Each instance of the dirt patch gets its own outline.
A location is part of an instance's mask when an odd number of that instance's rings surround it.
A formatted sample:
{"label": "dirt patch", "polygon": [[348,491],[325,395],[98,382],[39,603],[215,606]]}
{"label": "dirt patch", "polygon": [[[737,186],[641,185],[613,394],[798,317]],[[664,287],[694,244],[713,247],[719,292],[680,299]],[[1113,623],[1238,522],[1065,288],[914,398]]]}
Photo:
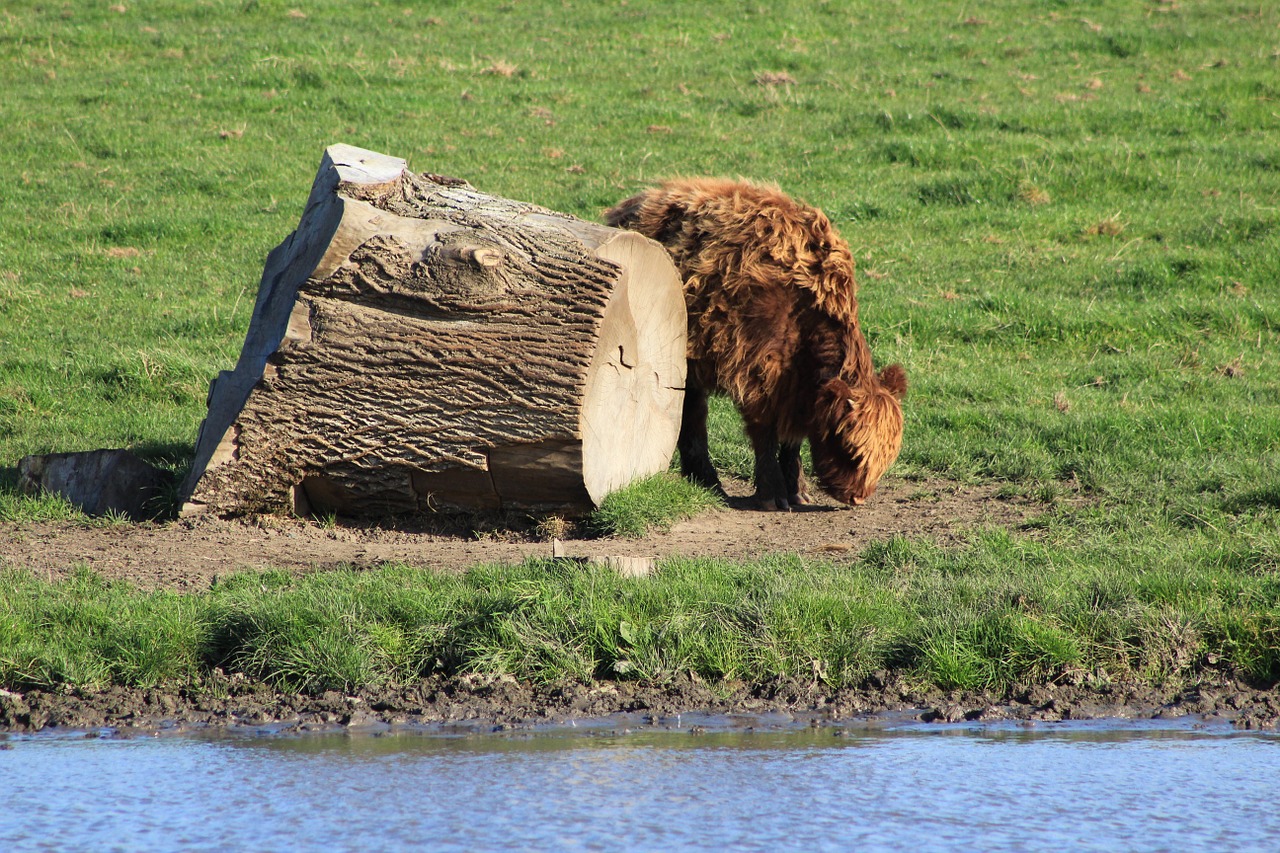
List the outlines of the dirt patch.
{"label": "dirt patch", "polygon": [[[345,566],[368,567],[391,561],[457,572],[479,563],[518,562],[526,558],[552,556],[545,520],[526,516],[501,520],[421,516],[378,525],[339,521],[333,525],[272,516],[238,519],[205,517],[154,524],[87,525],[67,522],[0,525],[0,565],[24,568],[51,579],[61,578],[79,566],[88,566],[109,580],[128,580],[145,589],[206,590],[214,578],[245,570],[275,568],[304,573]],[[664,557],[674,555],[747,559],[780,552],[803,553],[833,559],[855,556],[870,543],[897,535],[932,538],[946,545],[979,527],[1014,527],[1046,507],[1028,499],[999,497],[997,486],[960,484],[939,480],[917,481],[887,480],[867,505],[853,509],[825,501],[789,514],[748,510],[749,483],[727,481],[732,506],[674,525],[670,530],[635,539],[575,537],[571,528],[563,537],[566,556]]]}

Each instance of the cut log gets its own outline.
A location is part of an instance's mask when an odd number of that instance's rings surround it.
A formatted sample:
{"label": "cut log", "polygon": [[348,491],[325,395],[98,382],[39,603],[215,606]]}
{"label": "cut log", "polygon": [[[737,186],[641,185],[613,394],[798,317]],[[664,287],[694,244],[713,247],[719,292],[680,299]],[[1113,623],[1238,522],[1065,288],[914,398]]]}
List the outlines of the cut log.
{"label": "cut log", "polygon": [[184,513],[291,511],[375,516],[441,508],[586,510],[632,479],[668,468],[678,431],[685,373],[686,319],[680,280],[664,248],[646,238],[527,204],[480,193],[464,181],[409,172],[403,160],[343,145],[327,149],[298,229],[268,256],[246,342],[236,367],[213,381],[191,473],[183,485]]}

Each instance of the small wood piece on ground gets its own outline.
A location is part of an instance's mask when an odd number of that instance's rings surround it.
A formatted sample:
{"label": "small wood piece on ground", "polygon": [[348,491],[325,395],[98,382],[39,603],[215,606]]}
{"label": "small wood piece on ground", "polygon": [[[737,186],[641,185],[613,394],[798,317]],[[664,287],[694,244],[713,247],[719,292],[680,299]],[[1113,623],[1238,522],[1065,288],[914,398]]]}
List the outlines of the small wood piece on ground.
{"label": "small wood piece on ground", "polygon": [[552,558],[558,560],[570,560],[583,565],[596,565],[612,569],[622,576],[627,577],[649,577],[655,572],[655,559],[651,557],[613,556],[570,557],[561,541],[557,539],[552,539]]}

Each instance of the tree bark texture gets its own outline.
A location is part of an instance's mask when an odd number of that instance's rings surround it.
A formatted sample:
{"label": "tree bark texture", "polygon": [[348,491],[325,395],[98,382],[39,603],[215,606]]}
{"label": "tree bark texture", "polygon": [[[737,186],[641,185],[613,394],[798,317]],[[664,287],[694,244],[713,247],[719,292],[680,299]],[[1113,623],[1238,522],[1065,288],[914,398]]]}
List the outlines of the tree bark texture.
{"label": "tree bark texture", "polygon": [[214,380],[191,474],[183,484],[184,512],[327,512],[375,517],[442,507],[584,511],[634,478],[667,469],[678,432],[685,374],[686,319],[680,280],[664,248],[646,238],[476,190],[464,181],[408,172],[402,160],[339,144],[327,149],[298,229],[269,255],[238,366]]}

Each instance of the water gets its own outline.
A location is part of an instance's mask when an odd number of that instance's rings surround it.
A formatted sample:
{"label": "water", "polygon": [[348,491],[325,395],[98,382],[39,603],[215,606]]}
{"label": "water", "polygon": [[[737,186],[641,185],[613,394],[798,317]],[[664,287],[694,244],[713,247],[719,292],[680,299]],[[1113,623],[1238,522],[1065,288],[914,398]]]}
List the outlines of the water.
{"label": "water", "polygon": [[1280,850],[1280,809],[1276,809],[1276,784],[1280,777],[1280,737],[1214,729],[1072,724],[1036,729],[913,726],[775,733],[642,731],[626,734],[448,737],[402,734],[380,736],[86,738],[75,736],[10,737],[0,757],[0,850],[839,850]]}

